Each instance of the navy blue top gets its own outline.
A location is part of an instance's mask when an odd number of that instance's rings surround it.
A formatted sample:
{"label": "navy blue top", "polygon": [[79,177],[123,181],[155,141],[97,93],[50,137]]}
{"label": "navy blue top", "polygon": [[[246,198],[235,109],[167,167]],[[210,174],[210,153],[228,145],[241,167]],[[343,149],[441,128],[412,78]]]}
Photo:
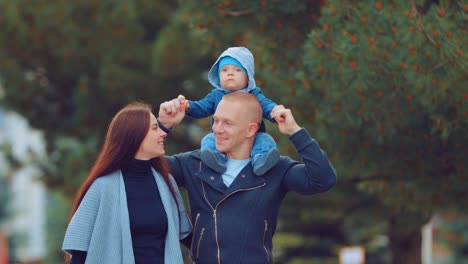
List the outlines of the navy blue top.
{"label": "navy blue top", "polygon": [[[164,263],[165,238],[168,229],[167,216],[162,203],[157,185],[151,170],[151,160],[132,160],[128,166],[122,168],[123,179],[125,184],[132,240],[135,262],[135,264],[158,263]],[[77,264],[84,263],[86,259],[86,252],[80,251],[74,251],[72,255],[73,256],[70,264]]]}
{"label": "navy blue top", "polygon": [[168,228],[167,216],[162,203],[156,182],[151,170],[151,160],[133,160],[128,166],[122,169],[125,186],[126,190],[129,213],[130,225],[135,261],[136,264],[151,263],[164,263],[164,253],[165,239]]}

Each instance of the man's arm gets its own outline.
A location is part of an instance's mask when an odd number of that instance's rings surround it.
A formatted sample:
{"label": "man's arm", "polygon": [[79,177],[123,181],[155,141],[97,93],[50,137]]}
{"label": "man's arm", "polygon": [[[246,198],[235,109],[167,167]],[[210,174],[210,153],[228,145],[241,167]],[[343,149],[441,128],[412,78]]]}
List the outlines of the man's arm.
{"label": "man's arm", "polygon": [[[163,103],[160,106],[158,116],[159,124],[163,126],[166,130],[170,130],[182,121],[185,115],[185,110],[187,106],[188,102],[183,95],[179,95],[177,98]],[[164,156],[171,170],[171,173],[178,185],[184,186],[185,185],[183,177],[182,167],[180,163],[179,159],[176,158],[177,155],[172,156]]]}
{"label": "man's arm", "polygon": [[185,110],[187,106],[188,102],[183,95],[180,95],[176,98],[165,102],[160,105],[158,116],[158,122],[162,125],[167,129],[171,129],[182,121],[185,116]]}
{"label": "man's arm", "polygon": [[308,133],[304,128],[299,127],[294,118],[290,110],[281,105],[272,110],[272,115],[278,123],[278,127],[281,133],[289,136],[289,138],[302,158],[304,162],[293,164],[288,170],[283,179],[283,184],[288,191],[294,191],[303,194],[312,194],[327,191],[336,184],[336,173],[325,152],[321,149],[319,145]]}

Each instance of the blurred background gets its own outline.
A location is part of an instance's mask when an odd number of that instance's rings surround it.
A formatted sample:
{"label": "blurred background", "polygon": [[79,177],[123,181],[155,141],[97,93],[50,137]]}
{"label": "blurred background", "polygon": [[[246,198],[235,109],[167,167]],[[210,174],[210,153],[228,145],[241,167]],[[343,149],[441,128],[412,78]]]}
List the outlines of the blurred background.
{"label": "blurred background", "polygon": [[[254,1],[224,0],[159,1],[155,0],[34,0],[0,0],[0,263],[63,263],[63,254],[60,250],[74,195],[96,157],[111,118],[119,108],[136,99],[153,104],[156,113],[160,103],[182,94],[193,100],[199,100],[212,89],[207,79],[207,72],[220,53],[230,46],[246,46],[254,53],[257,84],[269,98],[292,109],[298,123],[306,128],[328,154],[337,171],[339,184],[329,192],[311,197],[290,194],[282,205],[278,229],[274,238],[274,263],[390,263],[394,264],[409,263],[468,263],[468,106],[468,0],[258,0]],[[195,120],[188,118],[170,134],[166,147],[169,154],[197,148],[203,135],[210,131],[210,118]],[[274,136],[282,153],[297,157],[291,143],[267,122],[267,131]]]}

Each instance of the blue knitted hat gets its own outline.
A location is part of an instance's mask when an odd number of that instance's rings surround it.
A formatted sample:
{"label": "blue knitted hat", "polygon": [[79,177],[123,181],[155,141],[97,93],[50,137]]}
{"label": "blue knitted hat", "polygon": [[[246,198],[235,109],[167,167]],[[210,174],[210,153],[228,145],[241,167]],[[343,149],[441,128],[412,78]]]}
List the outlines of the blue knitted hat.
{"label": "blue knitted hat", "polygon": [[238,60],[232,57],[228,56],[221,58],[218,63],[218,72],[220,72],[221,68],[225,65],[234,65],[240,67],[247,75],[247,71],[241,64]]}

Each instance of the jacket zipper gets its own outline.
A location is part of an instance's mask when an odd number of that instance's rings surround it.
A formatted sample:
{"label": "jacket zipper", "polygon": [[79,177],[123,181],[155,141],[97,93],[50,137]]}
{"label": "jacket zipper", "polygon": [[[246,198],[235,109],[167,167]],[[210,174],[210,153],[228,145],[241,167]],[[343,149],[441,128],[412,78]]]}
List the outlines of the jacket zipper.
{"label": "jacket zipper", "polygon": [[270,258],[268,250],[265,244],[265,240],[268,230],[268,221],[266,220],[263,222],[265,223],[264,228],[263,242],[263,246],[265,250],[267,258],[267,263],[269,263]]}
{"label": "jacket zipper", "polygon": [[[197,225],[200,214],[201,213],[198,213],[195,220],[193,231],[195,232],[196,230]],[[192,253],[191,251],[192,257],[194,256],[193,251],[193,244],[195,237],[195,236],[192,237],[191,246],[190,246]]]}
{"label": "jacket zipper", "polygon": [[239,189],[231,193],[218,202],[214,208],[208,200],[206,196],[206,192],[205,190],[203,180],[201,183],[205,200],[210,207],[212,208],[215,227],[215,239],[217,248],[217,252],[218,264],[221,264],[220,255],[220,251],[218,239],[217,216],[216,211],[218,206],[226,199],[235,193],[243,191],[249,191],[255,189],[260,188],[266,185],[266,182],[261,185],[254,187],[246,189]]}
{"label": "jacket zipper", "polygon": [[202,228],[201,231],[197,246],[197,256],[196,256],[198,260],[199,254],[199,249],[200,245],[204,232],[205,228]]}

